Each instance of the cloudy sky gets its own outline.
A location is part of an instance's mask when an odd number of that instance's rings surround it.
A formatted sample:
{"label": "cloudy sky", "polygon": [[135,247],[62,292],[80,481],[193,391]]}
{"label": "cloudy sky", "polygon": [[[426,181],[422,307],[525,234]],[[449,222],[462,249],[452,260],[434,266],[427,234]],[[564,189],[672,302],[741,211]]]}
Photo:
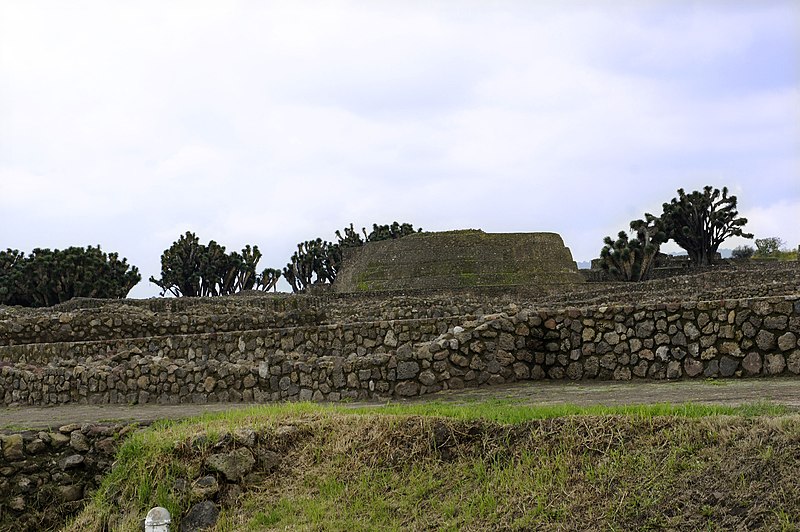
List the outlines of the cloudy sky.
{"label": "cloudy sky", "polygon": [[687,2],[403,1],[317,2],[221,1],[74,1],[0,0],[0,247],[22,249],[98,244],[138,265],[145,279],[130,295],[146,298],[158,292],[146,279],[159,271],[159,254],[188,229],[235,250],[250,242],[265,252],[260,267],[285,265],[297,242],[319,236],[331,240],[336,228],[406,220],[429,231],[477,227],[489,232],[552,231],[560,233],[578,261],[597,256],[604,235],[616,233],[645,212],[658,214],[679,188],[730,187],[757,237],[778,236],[794,247],[800,239],[800,2],[761,0]]}

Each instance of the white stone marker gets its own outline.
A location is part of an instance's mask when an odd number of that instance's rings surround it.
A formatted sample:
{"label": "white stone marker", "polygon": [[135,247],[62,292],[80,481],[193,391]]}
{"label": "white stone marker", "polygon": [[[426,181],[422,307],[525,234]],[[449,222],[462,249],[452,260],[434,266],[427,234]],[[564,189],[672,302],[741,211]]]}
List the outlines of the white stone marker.
{"label": "white stone marker", "polygon": [[171,517],[167,509],[160,507],[153,507],[148,513],[145,519],[145,532],[169,532],[169,525],[171,522]]}

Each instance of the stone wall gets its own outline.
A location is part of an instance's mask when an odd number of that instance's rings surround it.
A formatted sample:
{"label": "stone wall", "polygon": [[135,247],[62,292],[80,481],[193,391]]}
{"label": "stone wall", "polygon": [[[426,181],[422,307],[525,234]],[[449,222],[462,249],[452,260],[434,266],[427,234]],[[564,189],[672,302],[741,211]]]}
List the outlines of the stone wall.
{"label": "stone wall", "polygon": [[583,285],[566,287],[556,292],[539,296],[533,295],[533,300],[549,306],[568,305],[577,306],[608,303],[639,303],[645,301],[675,302],[729,299],[775,296],[800,293],[800,262],[775,262],[749,261],[745,263],[732,262],[694,270],[682,270],[683,275],[674,275],[645,282],[591,282]]}
{"label": "stone wall", "polygon": [[463,315],[437,318],[351,323],[277,329],[262,329],[220,333],[189,334],[77,342],[25,344],[0,347],[0,362],[40,365],[115,364],[129,352],[145,353],[156,358],[229,362],[241,360],[259,360],[279,350],[314,354],[318,356],[341,356],[352,352],[360,355],[395,347],[397,340],[392,344],[390,331],[402,342],[412,341],[417,342],[432,338],[463,320]]}
{"label": "stone wall", "polygon": [[[446,389],[531,379],[661,379],[797,375],[800,371],[800,295],[709,302],[653,303],[545,310],[511,305],[503,313],[410,320],[378,321],[277,331],[269,330],[102,342],[58,344],[31,346],[7,346],[1,349],[4,355],[24,353],[0,372],[4,404],[115,403],[307,400],[327,400],[408,397]],[[44,352],[48,365],[30,365],[31,359]]]}
{"label": "stone wall", "polygon": [[573,285],[518,287],[477,287],[461,290],[432,290],[370,294],[335,294],[325,297],[261,294],[244,297],[190,298],[112,301],[104,300],[78,299],[52,308],[38,309],[0,307],[0,346],[25,344],[71,342],[244,331],[405,319],[436,318],[447,316],[479,315],[501,311],[509,304],[549,308],[652,301],[671,302],[747,298],[800,293],[800,262],[764,263],[760,262],[709,268],[689,275],[640,283],[585,283]]}
{"label": "stone wall", "polygon": [[99,485],[103,477],[111,468],[118,445],[135,426],[115,424],[68,424],[53,430],[11,432],[0,435],[0,523],[7,525],[13,524],[14,530],[40,530],[63,524],[66,517],[78,512],[83,506],[85,500]]}
{"label": "stone wall", "polygon": [[157,309],[168,305],[154,303],[162,300],[131,300],[110,303],[107,299],[104,306],[96,305],[97,300],[84,301],[87,306],[83,307],[77,302],[66,309],[28,309],[10,308],[0,309],[0,346],[20,344],[67,342],[206,333],[213,333],[268,328],[281,328],[319,323],[324,321],[318,301],[314,298],[274,298],[266,296],[235,299],[221,299],[218,304],[207,300],[194,300],[195,305],[187,305],[182,299],[164,300],[173,303],[176,308],[155,310],[140,303],[151,303]]}

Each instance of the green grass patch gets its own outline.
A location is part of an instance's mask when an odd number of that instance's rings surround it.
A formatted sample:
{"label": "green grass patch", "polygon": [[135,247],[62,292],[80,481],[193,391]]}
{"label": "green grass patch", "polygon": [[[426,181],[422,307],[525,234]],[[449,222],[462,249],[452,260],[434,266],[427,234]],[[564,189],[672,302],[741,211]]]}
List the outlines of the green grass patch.
{"label": "green grass patch", "polygon": [[193,503],[185,487],[208,471],[204,464],[209,454],[239,447],[234,435],[244,428],[257,431],[261,447],[281,455],[279,470],[263,472],[256,484],[246,484],[236,497],[223,490],[215,500],[223,508],[215,530],[405,530],[564,529],[579,521],[588,529],[747,528],[756,522],[767,529],[791,529],[798,525],[800,490],[795,461],[800,452],[800,416],[766,402],[736,407],[690,404],[667,404],[620,406],[527,406],[514,401],[494,401],[461,404],[439,402],[360,407],[298,403],[262,406],[206,415],[178,423],[162,423],[130,437],[119,451],[116,466],[82,514],[66,530],[136,530],[148,509],[159,504],[172,512],[175,528]]}
{"label": "green grass patch", "polygon": [[[676,416],[693,418],[718,415],[736,416],[782,415],[790,412],[787,407],[766,402],[745,404],[738,406],[710,405],[691,403],[674,404],[668,403],[659,403],[643,405],[621,405],[615,406],[595,405],[583,406],[572,404],[544,405],[521,405],[509,400],[490,400],[464,404],[433,402],[406,404],[388,404],[377,410],[373,407],[355,408],[346,410],[358,414],[373,414],[437,416],[463,420],[475,420],[479,419],[508,424],[522,423],[533,420],[548,419],[569,416],[629,416],[641,418],[651,418],[657,416]],[[342,411],[334,406],[336,411]]]}

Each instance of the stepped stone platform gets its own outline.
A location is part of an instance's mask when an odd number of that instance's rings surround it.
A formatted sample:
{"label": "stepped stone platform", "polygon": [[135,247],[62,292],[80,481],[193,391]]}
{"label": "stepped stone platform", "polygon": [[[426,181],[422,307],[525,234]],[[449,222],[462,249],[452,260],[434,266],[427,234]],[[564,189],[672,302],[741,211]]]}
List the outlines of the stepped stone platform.
{"label": "stepped stone platform", "polygon": [[447,232],[417,233],[399,239],[373,242],[361,247],[346,250],[342,268],[333,287],[334,292],[344,293],[395,290],[448,289],[470,287],[557,285],[581,284],[585,280],[579,272],[570,252],[559,235],[554,233],[486,233],[477,229]]}
{"label": "stepped stone platform", "polygon": [[0,308],[0,405],[22,405],[264,402],[282,400],[361,400],[419,396],[446,390],[530,380],[614,380],[799,375],[800,365],[800,263],[718,270],[644,283],[587,283],[571,285],[570,291],[541,287],[486,287],[396,295],[379,292],[318,297],[268,295],[206,299],[131,301],[85,300],[50,309]]}

